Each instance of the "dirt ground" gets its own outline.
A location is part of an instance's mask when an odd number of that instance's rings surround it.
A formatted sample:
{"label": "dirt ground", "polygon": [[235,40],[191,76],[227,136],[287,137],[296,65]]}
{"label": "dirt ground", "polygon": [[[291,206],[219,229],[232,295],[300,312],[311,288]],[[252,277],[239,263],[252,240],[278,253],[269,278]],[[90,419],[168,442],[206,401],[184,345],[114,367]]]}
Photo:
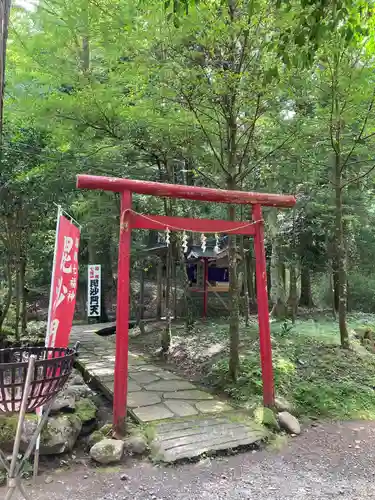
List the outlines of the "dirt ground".
{"label": "dirt ground", "polygon": [[[202,375],[206,374],[213,363],[229,353],[229,346],[227,332],[227,322],[223,320],[216,320],[215,323],[209,324],[197,323],[191,334],[186,334],[184,321],[175,321],[173,324],[173,330],[172,341],[167,358],[162,358],[157,354],[160,349],[160,342],[161,334],[166,325],[164,321],[158,321],[150,322],[145,324],[145,334],[139,334],[138,328],[131,330],[130,337],[130,348],[132,352],[149,357],[155,363],[159,363],[184,376],[192,380],[201,381]],[[245,340],[241,336],[241,341]]]}
{"label": "dirt ground", "polygon": [[[269,449],[255,453],[249,452],[226,457],[204,458],[198,463],[166,467],[155,466],[148,462],[131,462],[119,468],[96,469],[82,466],[74,470],[56,473],[50,477],[42,476],[32,492],[31,498],[41,500],[200,500],[265,500],[278,499],[289,500],[339,499],[348,500],[373,499],[375,495],[375,422],[323,423],[304,430],[300,437],[293,438],[279,451]],[[5,490],[0,489],[0,498],[4,498]],[[13,499],[20,499],[16,494]]]}

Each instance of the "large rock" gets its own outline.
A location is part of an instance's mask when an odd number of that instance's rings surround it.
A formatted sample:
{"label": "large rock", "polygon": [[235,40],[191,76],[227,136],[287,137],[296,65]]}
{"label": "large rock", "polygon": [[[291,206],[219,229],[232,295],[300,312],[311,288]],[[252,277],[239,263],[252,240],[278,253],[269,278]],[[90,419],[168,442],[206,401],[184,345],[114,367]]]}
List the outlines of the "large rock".
{"label": "large rock", "polygon": [[147,441],[145,437],[141,435],[135,435],[125,439],[124,442],[126,452],[133,455],[138,454],[136,455],[141,455],[145,453],[148,449],[148,445]]}
{"label": "large rock", "polygon": [[[50,455],[61,454],[72,450],[82,429],[82,423],[76,415],[72,414],[67,414],[50,417],[42,433],[41,437],[40,454],[43,455]],[[21,447],[23,451],[26,448],[32,437],[37,425],[37,419],[30,419],[25,421],[24,427],[21,440]]]}
{"label": "large rock", "polygon": [[285,411],[278,414],[278,418],[279,422],[281,428],[285,430],[291,434],[294,434],[299,435],[301,432],[301,428],[297,418],[296,418],[288,412]]}
{"label": "large rock", "polygon": [[111,439],[113,435],[113,429],[112,424],[104,424],[100,429],[96,430],[92,433],[90,435],[87,440],[88,447],[90,448],[96,444],[104,439]]}
{"label": "large rock", "polygon": [[90,455],[92,459],[101,464],[106,464],[115,463],[120,461],[123,455],[124,447],[124,442],[119,440],[108,439],[104,439],[93,446],[90,451]]}
{"label": "large rock", "polygon": [[87,445],[90,450],[95,444],[96,444],[104,439],[105,437],[100,431],[96,430],[88,437],[87,441]]}
{"label": "large rock", "polygon": [[71,385],[77,385],[75,386],[85,385],[85,382],[82,376],[79,372],[73,372],[73,373],[69,379],[69,382],[67,382]]}
{"label": "large rock", "polygon": [[84,385],[71,385],[64,391],[66,395],[68,395],[72,396],[77,400],[82,399],[80,398],[85,398],[88,396],[92,395],[92,391],[91,390],[88,386]]}
{"label": "large rock", "polygon": [[68,413],[74,412],[75,408],[75,397],[69,393],[67,394],[64,392],[56,398],[52,406],[51,410],[51,414],[57,413],[61,411],[64,412],[70,412]]}
{"label": "large rock", "polygon": [[79,418],[82,423],[81,435],[86,436],[92,432],[97,426],[97,412],[98,410],[95,404],[89,399],[82,399],[75,402],[75,415]]}

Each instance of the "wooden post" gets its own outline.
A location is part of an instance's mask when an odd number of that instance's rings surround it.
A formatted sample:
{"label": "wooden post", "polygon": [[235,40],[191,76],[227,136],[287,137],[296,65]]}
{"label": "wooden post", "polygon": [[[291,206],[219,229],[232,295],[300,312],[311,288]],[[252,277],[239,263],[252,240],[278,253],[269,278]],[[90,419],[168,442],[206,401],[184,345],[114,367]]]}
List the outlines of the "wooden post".
{"label": "wooden post", "polygon": [[256,281],[257,295],[260,351],[263,387],[263,398],[264,406],[273,406],[274,402],[274,383],[273,376],[272,353],[270,330],[268,301],[267,284],[266,261],[264,242],[264,223],[262,219],[262,210],[261,205],[257,204],[253,206],[252,217],[254,221],[260,221],[255,224],[255,229],[254,244],[256,260]]}
{"label": "wooden post", "polygon": [[159,259],[157,265],[157,300],[156,313],[157,319],[160,319],[162,315],[162,281],[163,279],[162,274],[163,268],[163,264],[161,259]]}
{"label": "wooden post", "polygon": [[139,319],[141,322],[144,318],[144,301],[145,281],[145,271],[142,267],[140,275],[140,289],[139,308]]}
{"label": "wooden post", "polygon": [[205,319],[207,318],[208,302],[208,260],[209,259],[205,258],[203,259],[204,263],[204,285],[203,306],[203,318]]}
{"label": "wooden post", "polygon": [[124,433],[126,421],[127,405],[128,368],[129,298],[130,255],[131,249],[131,236],[130,213],[132,198],[131,191],[124,191],[121,195],[121,205],[120,228],[118,260],[117,306],[116,315],[116,354],[114,378],[113,422],[115,432],[121,435]]}
{"label": "wooden post", "polygon": [[174,320],[176,320],[178,315],[178,310],[177,312],[178,306],[178,292],[177,273],[177,262],[175,258],[174,258],[172,263],[173,267],[173,279],[174,283],[173,286],[174,290],[173,305],[174,313],[173,311]]}

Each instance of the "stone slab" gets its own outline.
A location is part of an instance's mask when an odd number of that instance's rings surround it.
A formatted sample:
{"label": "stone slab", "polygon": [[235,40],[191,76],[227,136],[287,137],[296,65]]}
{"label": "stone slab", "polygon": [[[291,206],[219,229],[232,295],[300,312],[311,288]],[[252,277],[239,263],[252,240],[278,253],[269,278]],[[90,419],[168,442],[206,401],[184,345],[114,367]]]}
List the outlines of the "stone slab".
{"label": "stone slab", "polygon": [[116,363],[115,362],[116,357],[113,355],[114,356],[109,355],[105,356],[104,355],[103,359],[108,362],[112,363]]}
{"label": "stone slab", "polygon": [[[155,460],[169,463],[184,459],[198,457],[204,453],[236,448],[242,446],[258,443],[266,438],[268,434],[266,429],[250,421],[246,424],[239,422],[232,422],[229,418],[209,419],[202,419],[196,418],[183,422],[171,422],[168,427],[163,424],[155,426],[156,437],[152,447]],[[219,425],[216,421],[220,421]]]}
{"label": "stone slab", "polygon": [[218,413],[223,412],[232,411],[233,409],[230,405],[222,401],[214,400],[211,400],[207,401],[202,401],[196,402],[195,406],[198,410],[199,411],[203,413]]}
{"label": "stone slab", "polygon": [[156,366],[152,365],[146,365],[148,364],[142,365],[143,364],[139,365],[129,365],[129,373],[133,373],[148,372],[156,373],[160,371],[159,370]]}
{"label": "stone slab", "polygon": [[252,435],[242,435],[237,438],[239,439],[232,439],[228,441],[221,441],[213,443],[211,442],[201,442],[168,450],[162,454],[159,452],[157,460],[167,463],[172,463],[181,460],[191,459],[199,457],[204,454],[238,448],[261,442],[265,438],[260,433]]}
{"label": "stone slab", "polygon": [[112,397],[113,397],[114,389],[114,381],[105,381],[107,382],[102,382],[102,386],[105,387],[111,396]]}
{"label": "stone slab", "polygon": [[[106,367],[105,365],[100,368],[96,367],[92,369],[91,370],[90,365],[88,365],[87,368],[90,369],[92,375],[99,378],[107,378],[110,376],[114,377],[114,371],[113,366],[108,366]],[[95,364],[99,366],[100,363]]]}
{"label": "stone slab", "polygon": [[163,434],[174,431],[181,431],[185,429],[197,427],[202,426],[208,427],[209,426],[221,424],[228,422],[228,417],[202,417],[198,418],[185,419],[184,421],[173,422],[173,430],[169,423],[160,423],[157,428],[159,434]]}
{"label": "stone slab", "polygon": [[130,392],[134,392],[141,391],[142,389],[142,387],[135,382],[130,379],[128,381],[128,391]]}
{"label": "stone slab", "polygon": [[159,376],[161,380],[183,380],[183,378],[176,374],[165,370],[160,370],[154,373]]}
{"label": "stone slab", "polygon": [[129,365],[142,365],[146,364],[146,361],[143,359],[135,355],[129,354],[129,358],[128,359]]}
{"label": "stone slab", "polygon": [[158,426],[158,437],[166,442],[169,440],[174,440],[188,436],[201,435],[205,436],[209,428],[210,435],[217,435],[223,432],[226,432],[237,428],[239,423],[231,422],[226,419],[222,421],[218,422],[214,419],[208,424],[201,420],[201,415],[199,418],[195,418],[194,422],[190,421],[189,425],[181,429],[175,427],[175,422],[165,430],[160,430]]}
{"label": "stone slab", "polygon": [[169,419],[174,417],[174,415],[165,405],[161,404],[156,404],[151,406],[139,407],[132,410],[132,411],[136,418],[142,422],[148,422],[165,419]]}
{"label": "stone slab", "polygon": [[174,392],[170,392],[164,393],[164,398],[169,399],[193,400],[208,400],[213,399],[213,396],[206,392],[195,389],[191,390],[182,390]]}
{"label": "stone slab", "polygon": [[161,403],[161,397],[157,394],[151,392],[141,391],[135,392],[128,392],[128,405],[130,408],[134,408],[152,405],[157,405],[155,404]]}
{"label": "stone slab", "polygon": [[138,372],[136,373],[132,372],[130,376],[133,379],[140,384],[145,385],[143,384],[147,384],[161,380],[158,376],[151,372]]}
{"label": "stone slab", "polygon": [[[129,353],[129,385],[128,402],[129,410],[140,423],[152,422],[155,432],[155,439],[153,445],[154,459],[171,463],[181,460],[195,458],[203,454],[257,443],[266,437],[268,432],[250,420],[244,424],[241,419],[231,418],[227,412],[234,409],[225,402],[198,388],[178,375],[153,364],[139,356]],[[115,337],[100,337],[94,334],[98,326],[90,331],[90,327],[74,326],[72,333],[72,342],[81,341],[80,356],[78,360],[87,374],[95,380],[108,398],[113,398],[114,381]],[[233,410],[232,415],[241,414]]]}
{"label": "stone slab", "polygon": [[169,392],[182,391],[190,389],[195,389],[195,386],[189,382],[184,380],[163,380],[161,381],[155,382],[147,384],[144,388],[148,391],[154,391],[163,392],[167,391]]}
{"label": "stone slab", "polygon": [[164,400],[164,404],[176,415],[180,417],[182,417],[194,415],[198,414],[197,410],[190,403],[186,401],[174,400]]}
{"label": "stone slab", "polygon": [[239,424],[235,425],[231,424],[223,424],[223,425],[210,428],[199,427],[189,434],[186,432],[184,436],[176,436],[172,438],[168,437],[168,439],[163,439],[163,449],[168,450],[174,448],[190,445],[198,444],[206,441],[210,443],[225,441],[236,440],[245,437],[249,434],[249,430],[244,426]]}

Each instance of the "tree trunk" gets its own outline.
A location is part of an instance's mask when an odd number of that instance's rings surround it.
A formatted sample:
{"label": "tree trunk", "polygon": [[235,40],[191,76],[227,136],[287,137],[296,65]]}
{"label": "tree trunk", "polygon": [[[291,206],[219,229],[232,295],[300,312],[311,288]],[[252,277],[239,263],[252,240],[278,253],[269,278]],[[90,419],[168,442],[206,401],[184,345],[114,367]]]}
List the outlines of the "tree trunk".
{"label": "tree trunk", "polygon": [[156,311],[156,315],[157,319],[160,319],[162,315],[162,300],[163,292],[162,294],[163,286],[163,263],[161,259],[159,259],[157,265],[157,298]]}
{"label": "tree trunk", "polygon": [[3,325],[8,313],[12,300],[13,291],[12,268],[10,260],[10,255],[6,258],[8,259],[7,264],[6,272],[7,276],[8,288],[5,302],[3,306],[0,310],[0,333]]}
{"label": "tree trunk", "polygon": [[329,273],[330,292],[331,304],[331,308],[333,317],[336,321],[336,315],[338,308],[336,308],[336,297],[335,290],[334,277],[334,273],[332,269],[331,269]]}
{"label": "tree trunk", "polygon": [[84,73],[88,72],[90,68],[90,49],[89,40],[88,36],[84,35],[82,38],[82,51],[81,55],[82,69]]}
{"label": "tree trunk", "polygon": [[26,257],[24,254],[21,258],[20,267],[20,281],[21,303],[21,332],[23,335],[26,334],[27,326],[27,293],[25,275],[26,277],[26,270],[27,262]]}
{"label": "tree trunk", "polygon": [[335,200],[335,241],[338,276],[339,296],[339,304],[338,313],[340,334],[341,346],[347,350],[349,347],[349,338],[347,326],[347,281],[346,258],[343,223],[343,213],[340,164],[336,165],[336,177]]}
{"label": "tree trunk", "polygon": [[271,298],[271,267],[270,262],[266,263],[268,264],[266,268],[267,280],[267,289],[268,299],[270,302]]}
{"label": "tree trunk", "polygon": [[21,282],[20,261],[18,257],[16,264],[16,268],[15,291],[15,337],[16,341],[20,341],[20,329],[19,331],[20,324],[20,320],[21,298],[22,297],[21,290]]}
{"label": "tree trunk", "polygon": [[304,307],[313,308],[314,306],[312,297],[311,278],[310,271],[305,262],[303,260],[301,266],[301,293],[299,303],[300,306]]}
{"label": "tree trunk", "polygon": [[100,249],[100,260],[102,272],[101,302],[100,317],[100,321],[104,323],[109,321],[107,305],[108,301],[108,297],[112,297],[113,293],[113,281],[112,258],[112,235],[109,230],[101,239],[97,241],[98,247],[96,248]]}
{"label": "tree trunk", "polygon": [[[333,259],[332,268],[333,300],[334,309],[336,313],[339,311],[339,266],[337,260],[337,255],[335,255]],[[336,246],[336,241],[334,245]],[[336,248],[334,251],[335,251],[336,254]]]}
{"label": "tree trunk", "polygon": [[293,323],[295,323],[296,318],[298,309],[298,303],[297,280],[297,271],[296,267],[292,264],[289,269],[290,273],[289,295],[288,299],[288,303],[290,310],[290,315]]}
{"label": "tree trunk", "polygon": [[11,6],[11,0],[2,0],[0,9],[1,15],[1,23],[0,38],[1,42],[0,53],[0,144],[2,147],[3,131],[3,121],[4,99],[5,79],[6,59],[8,32],[9,21]]}
{"label": "tree trunk", "polygon": [[[238,289],[237,266],[236,235],[230,235],[229,240],[228,257],[229,263],[228,267],[229,277],[229,302],[230,306],[229,331],[230,348],[229,367],[229,376],[234,382],[237,378],[239,367],[239,294]],[[229,206],[228,212],[229,214],[229,220],[235,221],[236,215],[236,210],[234,206]]]}
{"label": "tree trunk", "polygon": [[144,305],[145,277],[145,272],[143,268],[140,271],[140,286],[139,299],[137,315],[137,323],[139,324],[143,321],[144,317]]}
{"label": "tree trunk", "polygon": [[256,302],[255,285],[254,268],[253,263],[252,256],[250,252],[249,251],[246,255],[247,263],[247,284],[249,300],[249,304],[255,304]]}
{"label": "tree trunk", "polygon": [[174,319],[176,319],[178,315],[178,310],[177,312],[178,306],[178,292],[177,271],[177,263],[175,259],[175,257],[173,257],[172,262],[172,266],[173,286],[173,313]]}
{"label": "tree trunk", "polygon": [[166,326],[162,332],[161,339],[161,344],[162,352],[166,354],[169,350],[171,341],[171,272],[172,250],[172,241],[171,241],[168,249],[166,261],[166,274],[165,297],[166,321]]}
{"label": "tree trunk", "polygon": [[330,128],[331,134],[331,142],[333,151],[332,174],[332,178],[334,187],[335,205],[335,234],[334,251],[335,249],[334,261],[336,265],[336,277],[338,281],[338,314],[341,346],[347,350],[349,347],[349,338],[347,326],[347,282],[346,259],[346,249],[344,233],[343,212],[343,190],[342,186],[343,174],[343,166],[341,162],[341,132],[344,125],[341,115],[342,110],[340,100],[338,86],[338,71],[340,56],[334,52],[335,60],[335,72],[332,76],[332,107]]}
{"label": "tree trunk", "polygon": [[285,268],[281,261],[279,240],[278,239],[277,214],[276,210],[272,210],[269,217],[270,234],[272,247],[270,271],[271,281],[271,299],[273,307],[272,308],[271,315],[278,320],[284,319],[287,315],[287,310],[285,288],[284,284],[285,282]]}
{"label": "tree trunk", "polygon": [[240,243],[240,248],[243,270],[243,291],[244,295],[243,299],[244,303],[244,309],[245,323],[247,327],[249,323],[250,303],[249,298],[248,283],[248,279],[249,279],[247,266],[248,260],[245,253],[244,244],[244,236],[241,236]]}
{"label": "tree trunk", "polygon": [[183,285],[184,293],[184,305],[185,325],[186,333],[190,333],[191,330],[194,324],[194,316],[189,279],[187,271],[185,255],[181,246],[179,254],[180,256],[180,267],[182,274]]}

